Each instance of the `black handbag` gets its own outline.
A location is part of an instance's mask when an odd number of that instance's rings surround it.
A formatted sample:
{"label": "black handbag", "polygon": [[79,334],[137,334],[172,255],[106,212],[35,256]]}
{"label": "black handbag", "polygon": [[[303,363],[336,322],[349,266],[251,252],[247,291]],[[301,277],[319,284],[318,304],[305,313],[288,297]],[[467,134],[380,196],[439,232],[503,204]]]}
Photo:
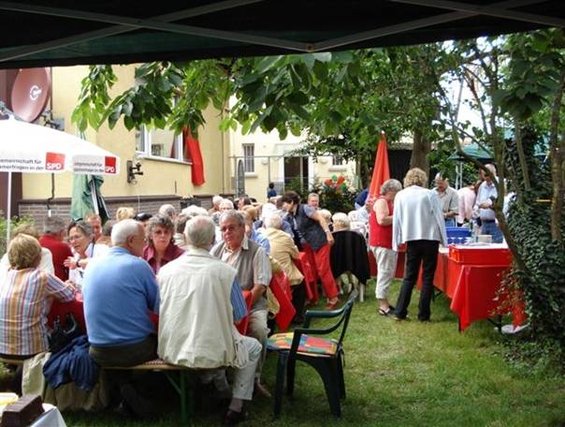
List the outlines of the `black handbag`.
{"label": "black handbag", "polygon": [[55,318],[53,329],[49,336],[49,351],[52,353],[57,353],[75,338],[82,334],[81,333],[79,325],[73,314],[69,312],[65,316],[63,323],[58,315],[56,319]]}

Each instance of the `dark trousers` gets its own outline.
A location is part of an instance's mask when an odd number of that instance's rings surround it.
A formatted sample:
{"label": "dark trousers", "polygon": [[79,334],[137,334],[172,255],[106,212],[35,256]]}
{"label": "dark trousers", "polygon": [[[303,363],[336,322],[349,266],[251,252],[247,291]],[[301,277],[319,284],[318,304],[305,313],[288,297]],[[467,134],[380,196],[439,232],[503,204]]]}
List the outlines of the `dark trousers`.
{"label": "dark trousers", "polygon": [[399,318],[405,318],[407,315],[407,310],[410,303],[412,292],[418,277],[421,264],[422,266],[422,286],[419,304],[418,319],[425,321],[430,320],[430,308],[433,291],[433,281],[436,268],[439,245],[438,241],[423,240],[407,241],[405,273],[396,306],[395,315]]}
{"label": "dark trousers", "polygon": [[[101,366],[128,367],[138,365],[157,358],[157,335],[150,335],[139,343],[107,347],[96,347],[91,345],[89,351],[90,356]],[[147,387],[148,382],[135,381],[135,371],[123,370],[113,370],[111,374],[107,376],[110,398],[113,404],[118,404],[123,397],[121,390],[124,385],[129,384],[133,385],[138,392]],[[141,371],[144,378],[151,372]]]}
{"label": "dark trousers", "polygon": [[110,366],[117,366],[128,367],[137,365],[157,358],[157,335],[150,335],[142,341],[138,343],[126,345],[119,345],[108,347],[102,347],[90,346],[89,354],[101,367]]}

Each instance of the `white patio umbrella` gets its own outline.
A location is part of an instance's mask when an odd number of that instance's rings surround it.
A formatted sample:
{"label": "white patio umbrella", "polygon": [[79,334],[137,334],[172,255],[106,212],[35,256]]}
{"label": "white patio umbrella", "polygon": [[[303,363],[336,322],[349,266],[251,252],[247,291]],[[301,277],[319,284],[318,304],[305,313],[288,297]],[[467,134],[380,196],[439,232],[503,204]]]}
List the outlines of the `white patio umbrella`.
{"label": "white patio umbrella", "polygon": [[116,155],[74,135],[47,127],[20,121],[11,117],[5,120],[0,120],[0,172],[8,172],[7,232],[8,239],[10,234],[12,172],[31,173],[61,173],[66,171],[78,174],[105,175],[117,175],[119,171],[119,159]]}

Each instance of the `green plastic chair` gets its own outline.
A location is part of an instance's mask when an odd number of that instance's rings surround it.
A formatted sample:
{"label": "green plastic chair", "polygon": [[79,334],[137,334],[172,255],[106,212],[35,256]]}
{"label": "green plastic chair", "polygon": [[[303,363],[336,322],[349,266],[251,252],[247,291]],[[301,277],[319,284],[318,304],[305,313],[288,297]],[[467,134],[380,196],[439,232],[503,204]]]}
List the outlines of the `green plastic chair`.
{"label": "green plastic chair", "polygon": [[[358,293],[356,289],[350,294],[346,303],[340,308],[332,311],[308,310],[305,314],[305,320],[302,327],[296,328],[293,332],[274,334],[267,341],[267,350],[278,353],[277,373],[274,402],[274,414],[275,418],[280,416],[285,379],[286,376],[286,393],[290,398],[294,392],[295,369],[297,360],[307,363],[317,371],[323,381],[331,412],[336,417],[341,417],[341,400],[346,397],[343,367],[343,342],[354,302]],[[316,318],[336,319],[332,325],[324,328],[310,328],[311,320]],[[326,337],[331,333],[340,329],[338,339]]]}

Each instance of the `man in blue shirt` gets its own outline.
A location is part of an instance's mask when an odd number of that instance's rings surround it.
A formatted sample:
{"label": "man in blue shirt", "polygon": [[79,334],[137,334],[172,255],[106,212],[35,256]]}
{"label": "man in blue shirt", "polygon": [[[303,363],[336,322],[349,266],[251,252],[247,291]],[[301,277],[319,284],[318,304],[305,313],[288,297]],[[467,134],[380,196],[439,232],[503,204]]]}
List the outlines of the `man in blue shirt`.
{"label": "man in blue shirt", "polygon": [[[155,326],[150,314],[159,312],[159,294],[157,281],[149,264],[141,258],[145,240],[145,234],[143,224],[130,218],[119,222],[113,226],[111,237],[112,245],[106,255],[91,260],[84,273],[83,286],[84,311],[90,345],[90,356],[101,366],[134,366],[157,358],[157,338]],[[152,415],[150,400],[142,398],[132,385],[128,374],[117,371],[112,374],[113,385],[118,388],[127,406],[139,417],[143,418]]]}
{"label": "man in blue shirt", "polygon": [[277,192],[274,187],[274,183],[272,181],[270,184],[269,182],[267,193],[267,200],[268,200],[272,197],[273,197],[277,196]]}
{"label": "man in blue shirt", "polygon": [[113,246],[106,256],[92,259],[84,275],[83,293],[85,317],[89,339],[91,346],[90,352],[95,361],[102,366],[133,366],[155,358],[157,341],[155,327],[150,317],[150,311],[158,313],[159,298],[157,281],[149,265],[141,257],[144,244],[144,227],[136,220],[123,220],[114,225],[111,237]]}

